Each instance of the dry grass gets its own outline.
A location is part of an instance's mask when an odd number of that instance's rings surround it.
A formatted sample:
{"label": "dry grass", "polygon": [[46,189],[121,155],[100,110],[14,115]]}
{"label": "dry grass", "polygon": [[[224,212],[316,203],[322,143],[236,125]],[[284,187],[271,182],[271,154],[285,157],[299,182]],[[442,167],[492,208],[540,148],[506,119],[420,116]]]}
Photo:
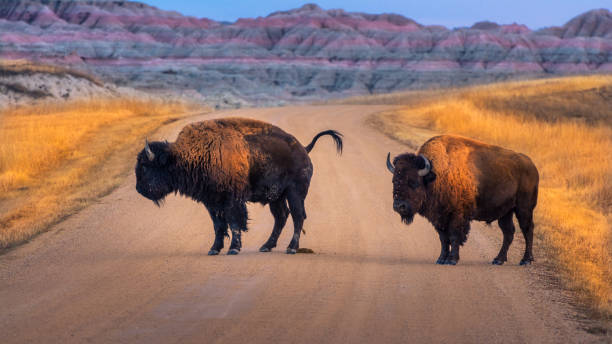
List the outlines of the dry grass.
{"label": "dry grass", "polygon": [[104,86],[102,82],[90,74],[79,70],[66,68],[58,66],[32,62],[25,60],[0,60],[0,76],[25,75],[36,73],[43,73],[57,75],[59,76],[70,75],[74,77],[86,79],[95,84],[101,87]]}
{"label": "dry grass", "polygon": [[118,185],[132,166],[135,154],[141,147],[145,135],[149,135],[163,124],[185,116],[187,108],[184,104],[139,100],[113,99],[111,100],[87,101],[59,104],[45,104],[8,110],[0,114],[0,249],[7,248],[25,241],[44,230],[54,223],[89,204]]}
{"label": "dry grass", "polygon": [[612,113],[612,76],[592,76],[505,83],[454,90],[441,97],[393,112],[384,114],[375,119],[389,135],[402,139],[409,138],[415,126],[442,132],[469,136],[525,153],[533,159],[541,174],[539,202],[535,214],[537,239],[540,247],[544,247],[547,258],[556,266],[567,285],[578,292],[596,310],[608,315],[612,314],[612,253],[610,221],[612,217],[612,129],[611,125]]}
{"label": "dry grass", "polygon": [[359,105],[407,105],[412,106],[425,103],[437,99],[442,95],[457,91],[454,89],[431,89],[427,90],[400,91],[384,94],[357,96],[341,99],[329,100],[321,103],[326,104]]}

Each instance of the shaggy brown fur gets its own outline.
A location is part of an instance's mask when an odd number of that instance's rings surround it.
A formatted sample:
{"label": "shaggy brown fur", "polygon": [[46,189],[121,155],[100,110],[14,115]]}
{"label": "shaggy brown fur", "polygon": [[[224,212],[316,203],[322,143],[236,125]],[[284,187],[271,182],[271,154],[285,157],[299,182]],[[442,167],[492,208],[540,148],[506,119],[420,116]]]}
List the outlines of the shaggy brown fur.
{"label": "shaggy brown fur", "polygon": [[171,150],[176,157],[177,165],[187,171],[193,171],[195,177],[199,176],[207,178],[207,182],[216,185],[218,191],[230,192],[240,198],[245,199],[248,188],[249,161],[251,152],[244,137],[246,130],[254,133],[252,127],[257,126],[259,133],[271,125],[262,122],[247,120],[241,120],[245,128],[239,127],[237,118],[221,120],[200,122],[188,125],[181,131],[175,143],[171,144]]}
{"label": "shaggy brown fur", "polygon": [[[418,150],[417,154],[404,154],[394,158],[394,206],[405,222],[409,223],[417,212],[428,219],[439,233],[442,246],[442,250],[438,263],[455,264],[459,259],[459,248],[467,239],[470,221],[474,220],[490,222],[498,220],[504,235],[504,244],[493,264],[503,264],[507,258],[507,250],[512,240],[514,229],[512,222],[512,213],[516,214],[526,239],[525,255],[521,263],[526,264],[533,260],[531,249],[533,230],[533,210],[536,205],[539,175],[536,168],[527,156],[502,148],[464,137],[449,135],[444,135],[431,138]],[[430,161],[431,171],[421,178],[416,172],[426,165],[420,154]],[[452,252],[448,251],[448,245],[452,246]]]}
{"label": "shaggy brown fur", "polygon": [[287,252],[296,253],[299,246],[299,238],[305,216],[304,201],[307,194],[313,169],[308,154],[320,136],[328,135],[333,138],[339,151],[342,147],[341,134],[331,130],[318,133],[308,146],[304,147],[291,135],[277,127],[261,121],[239,118],[226,118],[190,124],[183,129],[174,143],[162,142],[151,142],[140,152],[135,170],[137,178],[137,192],[159,204],[169,192],[177,192],[204,204],[211,215],[215,228],[215,242],[208,254],[218,254],[223,247],[223,238],[229,226],[233,234],[229,254],[237,254],[241,247],[241,231],[247,230],[247,213],[246,202],[268,203],[275,220],[274,229],[268,241],[262,246],[261,251],[268,252],[274,247],[290,212],[293,219],[295,233]]}

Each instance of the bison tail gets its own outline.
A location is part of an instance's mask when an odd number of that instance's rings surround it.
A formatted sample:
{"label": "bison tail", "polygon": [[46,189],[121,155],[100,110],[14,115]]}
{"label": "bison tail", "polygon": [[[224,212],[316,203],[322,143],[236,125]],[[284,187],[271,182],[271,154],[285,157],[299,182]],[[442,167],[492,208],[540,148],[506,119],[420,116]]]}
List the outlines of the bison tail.
{"label": "bison tail", "polygon": [[326,135],[328,135],[332,137],[335,143],[338,154],[342,154],[343,147],[342,134],[334,130],[327,130],[321,132],[316,135],[310,143],[305,148],[305,149],[309,154],[312,149],[313,149],[315,144],[320,137]]}

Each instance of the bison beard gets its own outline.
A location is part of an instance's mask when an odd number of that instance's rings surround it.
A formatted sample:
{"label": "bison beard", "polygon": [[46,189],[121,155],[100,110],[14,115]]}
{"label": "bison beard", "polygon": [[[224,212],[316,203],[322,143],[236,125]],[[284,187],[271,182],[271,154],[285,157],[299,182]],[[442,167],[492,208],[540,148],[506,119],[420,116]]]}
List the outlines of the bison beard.
{"label": "bison beard", "polygon": [[413,222],[414,218],[414,215],[401,215],[400,213],[401,220],[404,224],[409,225]]}
{"label": "bison beard", "polygon": [[321,136],[332,136],[339,154],[343,146],[341,134],[333,130],[322,131],[305,148],[294,137],[275,126],[261,121],[238,118],[228,118],[194,123],[183,128],[175,142],[146,142],[145,147],[138,155],[135,171],[137,179],[136,188],[139,193],[159,206],[167,194],[177,192],[204,204],[212,219],[215,233],[215,240],[208,255],[217,255],[224,246],[224,238],[231,230],[232,236],[228,254],[238,254],[241,249],[241,232],[246,231],[248,216],[246,202],[254,202],[270,205],[270,210],[275,220],[272,232],[266,243],[260,248],[260,252],[269,252],[274,248],[290,213],[294,224],[294,234],[286,252],[292,254],[298,252],[300,235],[306,215],[304,205],[313,171],[311,161],[308,154]]}
{"label": "bison beard", "polygon": [[515,231],[512,216],[516,215],[526,243],[524,255],[520,265],[530,264],[533,260],[532,250],[533,234],[533,211],[537,203],[538,185],[539,177],[537,169],[527,156],[499,147],[462,137],[449,135],[444,135],[431,138],[418,150],[417,155],[409,153],[397,156],[391,164],[390,153],[387,157],[387,167],[393,175],[393,188],[394,210],[400,214],[403,223],[411,224],[414,210],[429,220],[437,231],[441,242],[441,253],[436,263],[455,265],[459,260],[459,248],[466,242],[472,220],[491,222],[497,220],[503,234],[503,243],[497,256],[491,263],[501,266],[507,259],[507,253]]}

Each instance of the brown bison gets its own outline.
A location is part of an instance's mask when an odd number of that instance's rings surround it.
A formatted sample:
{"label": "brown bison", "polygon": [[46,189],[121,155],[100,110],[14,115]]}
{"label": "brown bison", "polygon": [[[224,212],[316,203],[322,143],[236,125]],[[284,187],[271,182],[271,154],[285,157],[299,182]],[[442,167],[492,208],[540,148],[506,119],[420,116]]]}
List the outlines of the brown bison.
{"label": "brown bison", "polygon": [[292,254],[297,253],[303,222],[306,217],[304,204],[313,171],[312,164],[308,154],[321,136],[328,135],[334,139],[338,153],[342,151],[342,134],[332,130],[323,131],[315,136],[310,144],[304,147],[294,137],[275,126],[261,121],[238,118],[225,118],[191,124],[182,129],[175,142],[147,142],[143,150],[138,154],[135,172],[137,179],[136,188],[139,193],[159,205],[166,195],[173,192],[186,196],[205,205],[214,223],[215,240],[208,254],[217,256],[224,245],[224,236],[228,236],[228,225],[232,233],[231,243],[228,254],[238,254],[241,249],[241,232],[247,230],[247,202],[269,203],[271,212],[275,220],[271,235],[259,251],[268,252],[274,248],[290,212],[294,223],[294,234],[286,252]]}
{"label": "brown bison", "polygon": [[441,253],[436,263],[455,265],[459,260],[459,248],[466,241],[472,220],[491,222],[497,220],[503,234],[503,242],[499,253],[491,264],[502,265],[507,259],[507,253],[515,232],[512,216],[516,215],[526,243],[525,252],[520,264],[523,265],[532,263],[533,211],[537,202],[539,176],[538,171],[528,156],[461,136],[443,135],[431,138],[421,146],[416,155],[409,153],[396,156],[392,164],[387,155],[387,166],[393,175],[393,208],[401,217],[403,222],[410,224],[416,212],[430,221],[438,232],[441,244]]}

